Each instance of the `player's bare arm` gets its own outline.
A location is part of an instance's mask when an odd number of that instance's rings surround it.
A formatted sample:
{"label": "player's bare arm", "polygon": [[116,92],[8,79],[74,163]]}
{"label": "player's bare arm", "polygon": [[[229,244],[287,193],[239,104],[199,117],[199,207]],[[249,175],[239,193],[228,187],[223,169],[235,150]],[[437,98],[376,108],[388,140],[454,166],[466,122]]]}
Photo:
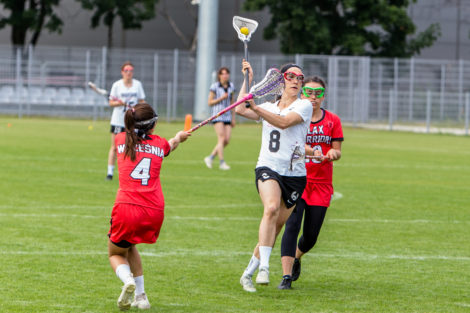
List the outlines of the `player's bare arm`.
{"label": "player's bare arm", "polygon": [[251,105],[250,108],[253,111],[259,116],[272,125],[281,129],[285,129],[292,126],[302,123],[303,121],[302,117],[296,112],[291,112],[284,116],[282,116],[275,114],[255,105]]}
{"label": "player's bare arm", "polygon": [[123,101],[119,100],[109,100],[109,106],[112,107],[125,106],[125,103]]}
{"label": "player's bare arm", "polygon": [[335,161],[340,159],[341,157],[341,146],[342,142],[340,141],[333,141],[332,143],[332,147],[327,153],[324,158],[330,161]]}
{"label": "player's bare arm", "polygon": [[178,146],[181,143],[187,140],[187,139],[191,134],[191,133],[183,131],[179,131],[175,136],[175,137],[169,140],[170,148],[171,146],[171,151],[175,150]]}
{"label": "player's bare arm", "polygon": [[[260,116],[255,112],[252,110],[247,109],[245,105],[244,106],[243,104],[236,107],[235,110],[236,113],[246,118],[253,120],[259,120]],[[243,59],[242,66],[242,72],[248,70],[249,85],[250,84],[251,84],[253,77],[253,72],[250,63],[244,60]],[[240,89],[240,91],[238,96],[237,101],[243,98],[246,94],[246,82],[244,81]],[[255,106],[255,101],[251,100],[247,102],[251,105],[249,106]]]}

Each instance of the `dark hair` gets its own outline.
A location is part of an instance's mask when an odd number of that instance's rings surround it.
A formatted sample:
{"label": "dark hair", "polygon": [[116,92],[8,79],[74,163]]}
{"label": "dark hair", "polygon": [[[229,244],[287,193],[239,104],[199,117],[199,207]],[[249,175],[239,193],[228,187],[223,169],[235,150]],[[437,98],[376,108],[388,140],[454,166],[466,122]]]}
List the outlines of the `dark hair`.
{"label": "dark hair", "polygon": [[302,72],[302,68],[298,65],[293,63],[290,63],[282,65],[280,70],[283,74],[290,68],[294,67],[299,68]]}
{"label": "dark hair", "polygon": [[221,75],[223,71],[225,71],[229,74],[230,74],[230,70],[226,67],[222,67],[218,69],[217,74],[217,79],[220,83],[220,75]]}
{"label": "dark hair", "polygon": [[124,119],[125,121],[125,129],[126,133],[125,146],[125,157],[130,157],[131,160],[134,161],[136,157],[136,152],[135,150],[136,144],[140,143],[147,138],[150,130],[153,129],[156,123],[158,116],[153,109],[148,103],[140,103],[135,106],[130,108],[126,111]]}
{"label": "dark hair", "polygon": [[326,89],[326,84],[324,80],[321,77],[317,76],[309,76],[304,79],[302,86],[305,86],[305,84],[313,82],[322,85],[322,87]]}
{"label": "dark hair", "polygon": [[123,71],[126,66],[129,66],[134,67],[134,66],[130,61],[126,61],[126,63],[125,61],[121,67],[121,71]]}

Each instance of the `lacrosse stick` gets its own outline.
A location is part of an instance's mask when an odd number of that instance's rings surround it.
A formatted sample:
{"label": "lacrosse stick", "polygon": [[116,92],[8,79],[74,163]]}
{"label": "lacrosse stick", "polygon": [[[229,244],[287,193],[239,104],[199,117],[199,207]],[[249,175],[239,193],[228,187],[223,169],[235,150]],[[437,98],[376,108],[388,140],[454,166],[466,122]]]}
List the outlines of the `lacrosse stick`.
{"label": "lacrosse stick", "polygon": [[293,150],[291,157],[289,170],[293,172],[293,167],[295,163],[303,162],[306,160],[311,159],[319,161],[321,161],[327,156],[321,155],[307,155],[301,151],[300,146],[296,144]]}
{"label": "lacrosse stick", "polygon": [[133,107],[126,102],[123,102],[122,100],[117,97],[113,96],[111,96],[107,90],[98,87],[92,82],[88,82],[88,86],[94,91],[98,94],[103,96],[108,100],[118,101],[123,103],[124,105],[123,111],[125,112],[128,109]]}
{"label": "lacrosse stick", "polygon": [[203,121],[189,130],[190,133],[209,123],[211,121],[225,113],[231,110],[237,106],[249,100],[259,98],[267,95],[274,94],[279,95],[282,93],[284,80],[282,75],[278,69],[272,68],[267,71],[265,76],[262,81],[252,87],[249,93],[241,99],[209,118]]}
{"label": "lacrosse stick", "polygon": [[[237,16],[233,16],[233,26],[238,34],[238,38],[244,43],[244,57],[247,62],[248,60],[248,43],[251,39],[251,35],[255,32],[258,26],[258,22],[254,20],[249,19]],[[246,93],[248,93],[249,89],[248,70],[246,70],[244,74],[244,78],[246,89]],[[245,107],[249,107],[248,103]]]}

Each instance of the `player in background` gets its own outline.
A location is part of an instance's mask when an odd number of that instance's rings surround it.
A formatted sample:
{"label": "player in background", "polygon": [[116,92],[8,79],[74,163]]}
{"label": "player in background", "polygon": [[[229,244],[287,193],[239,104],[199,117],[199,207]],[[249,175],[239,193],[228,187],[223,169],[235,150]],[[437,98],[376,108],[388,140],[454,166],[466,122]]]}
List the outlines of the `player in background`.
{"label": "player in background", "polygon": [[164,217],[164,200],[159,176],[163,158],[169,155],[171,151],[175,150],[180,142],[184,142],[188,137],[190,133],[180,131],[169,141],[156,135],[152,135],[158,117],[151,106],[146,103],[140,103],[125,112],[125,133],[116,134],[115,142],[117,149],[117,153],[119,176],[119,187],[112,213],[109,234],[108,249],[110,265],[124,285],[117,302],[118,306],[121,310],[128,310],[132,306],[142,309],[150,308],[150,304],[145,293],[142,263],[136,244],[145,243],[149,244],[156,243]]}
{"label": "player in background", "polygon": [[[204,158],[204,162],[208,168],[212,168],[212,164],[215,157],[217,155],[219,159],[219,169],[224,170],[229,170],[230,168],[224,160],[224,149],[229,143],[231,135],[231,128],[235,126],[235,112],[233,110],[218,117],[212,121],[218,140],[216,145],[210,155]],[[212,109],[212,116],[216,114],[232,104],[234,102],[233,95],[235,91],[234,85],[230,80],[230,73],[229,69],[225,67],[221,67],[218,71],[218,81],[211,85],[208,100],[208,104]]]}
{"label": "player in background", "polygon": [[[304,189],[306,182],[306,171],[304,162],[291,163],[295,150],[304,153],[307,131],[312,113],[312,106],[308,100],[297,99],[301,89],[304,76],[300,67],[294,64],[287,64],[281,68],[284,78],[284,87],[283,94],[277,102],[266,102],[257,106],[253,100],[249,101],[250,105],[247,109],[244,103],[236,108],[236,113],[253,120],[262,120],[262,142],[258,160],[255,171],[256,175],[256,184],[264,209],[259,228],[259,238],[252,257],[240,280],[243,289],[249,292],[255,292],[256,290],[252,282],[252,274],[260,267],[255,283],[265,285],[269,283],[269,258],[277,236],[299,199]],[[243,65],[243,71],[249,70],[249,80],[252,80],[253,74],[250,64],[244,60]],[[245,87],[243,84],[239,96],[240,100],[245,94]]]}
{"label": "player in background", "polygon": [[[322,106],[326,84],[320,77],[309,77],[305,79],[301,97],[310,100],[313,110],[307,137],[305,150],[306,154],[325,156],[320,159],[306,159],[307,177],[307,184],[296,210],[288,219],[282,239],[281,250],[281,259],[283,271],[283,279],[278,287],[280,289],[291,289],[291,283],[299,278],[301,267],[300,258],[315,246],[327,209],[330,204],[333,193],[332,177],[333,173],[333,161],[339,160],[341,156],[341,146],[343,139],[343,133],[340,118],[336,115],[320,107]],[[297,239],[301,228],[302,218],[305,211],[303,233],[297,244]]]}
{"label": "player in background", "polygon": [[145,94],[141,82],[133,78],[134,66],[129,62],[125,62],[121,67],[121,71],[122,79],[119,80],[113,83],[110,93],[110,98],[118,100],[109,100],[109,104],[113,109],[111,120],[110,122],[111,126],[111,146],[108,155],[108,159],[107,180],[112,180],[114,171],[114,166],[116,162],[116,156],[115,138],[116,134],[123,132],[125,127],[124,122],[124,116],[127,108],[136,105],[137,103],[145,101]]}

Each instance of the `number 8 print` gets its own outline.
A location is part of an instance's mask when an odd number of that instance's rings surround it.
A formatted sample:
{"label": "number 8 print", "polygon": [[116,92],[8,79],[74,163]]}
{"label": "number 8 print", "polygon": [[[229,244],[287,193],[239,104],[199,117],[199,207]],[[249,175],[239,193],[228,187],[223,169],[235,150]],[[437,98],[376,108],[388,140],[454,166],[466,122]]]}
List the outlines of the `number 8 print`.
{"label": "number 8 print", "polygon": [[280,148],[280,133],[278,130],[274,130],[270,132],[269,150],[269,151],[273,152],[277,152]]}

